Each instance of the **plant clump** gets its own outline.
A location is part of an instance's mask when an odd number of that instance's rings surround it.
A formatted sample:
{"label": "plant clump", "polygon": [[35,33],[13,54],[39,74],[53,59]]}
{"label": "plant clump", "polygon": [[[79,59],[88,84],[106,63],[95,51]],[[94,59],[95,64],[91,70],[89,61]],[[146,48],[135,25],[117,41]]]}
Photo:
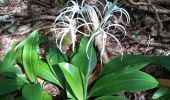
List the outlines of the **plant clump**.
{"label": "plant clump", "polygon": [[[74,52],[75,44],[75,43],[77,39],[77,34],[81,34],[90,38],[88,43],[87,45],[86,52],[87,52],[90,42],[91,42],[99,35],[103,36],[102,37],[102,46],[101,55],[102,57],[104,50],[105,52],[106,40],[108,36],[109,36],[113,38],[118,44],[120,49],[121,54],[123,55],[122,47],[120,42],[118,38],[115,35],[116,31],[114,32],[109,30],[118,30],[122,32],[125,36],[127,33],[124,26],[122,26],[130,23],[130,17],[128,13],[125,9],[121,8],[116,5],[117,0],[113,3],[106,0],[102,1],[103,0],[95,0],[87,2],[84,0],[82,1],[81,5],[78,3],[72,0],[70,0],[69,2],[68,0],[67,6],[62,10],[60,14],[56,19],[54,23],[54,27],[58,30],[56,33],[56,43],[58,48],[62,51],[62,43],[64,38],[69,34],[71,35],[71,39],[72,49]],[[124,19],[126,19],[126,21],[122,21]],[[122,22],[123,23],[119,23],[121,20]]]}

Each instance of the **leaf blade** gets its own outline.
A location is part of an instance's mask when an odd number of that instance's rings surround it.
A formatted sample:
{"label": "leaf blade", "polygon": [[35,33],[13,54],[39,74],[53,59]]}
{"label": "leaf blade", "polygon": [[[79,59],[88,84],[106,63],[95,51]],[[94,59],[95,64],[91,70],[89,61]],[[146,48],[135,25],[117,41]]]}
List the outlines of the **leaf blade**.
{"label": "leaf blade", "polygon": [[106,95],[122,92],[126,91],[137,92],[142,91],[156,87],[158,84],[158,82],[151,76],[143,72],[139,71],[128,71],[130,72],[126,72],[118,74],[112,74],[114,73],[105,76],[98,80],[96,83],[92,88],[90,92],[90,95],[93,96],[97,96]]}
{"label": "leaf blade", "polygon": [[23,50],[23,62],[24,68],[28,77],[29,78],[31,82],[35,82],[36,80],[36,74],[38,70],[38,66],[37,63],[39,59],[38,50],[37,52],[39,37],[38,32],[36,29],[35,32],[34,30],[25,42]]}
{"label": "leaf blade", "polygon": [[118,96],[101,96],[103,97],[99,97],[94,100],[128,100],[128,99]]}
{"label": "leaf blade", "polygon": [[141,55],[124,55],[123,58],[119,57],[114,58],[109,61],[104,67],[102,73],[100,74],[100,78],[101,77],[114,72],[115,73],[119,73],[123,71],[134,70],[139,70],[149,64],[152,63],[152,59],[151,59],[148,57]]}
{"label": "leaf blade", "polygon": [[157,99],[161,97],[169,92],[170,92],[168,88],[162,87],[160,88],[153,94],[152,99]]}
{"label": "leaf blade", "polygon": [[1,91],[0,89],[0,95],[4,95],[4,94],[12,92],[18,90],[22,89],[21,88],[25,83],[21,78],[17,77],[13,79],[3,79],[5,78],[2,79],[1,77],[0,81],[0,85],[1,83],[0,87]]}
{"label": "leaf blade", "polygon": [[[44,99],[48,100],[52,100],[51,96],[50,96],[43,91],[43,89],[42,89],[40,84],[38,83],[36,84],[27,84],[23,87],[22,92],[22,96],[27,100],[46,100]],[[46,99],[47,98],[49,99]]]}
{"label": "leaf blade", "polygon": [[58,85],[62,87],[61,83],[59,81],[52,72],[50,68],[47,63],[44,62],[40,60],[39,63],[39,70],[37,74],[37,76],[38,76],[49,81]]}
{"label": "leaf blade", "polygon": [[84,85],[83,87],[84,81],[84,77],[82,73],[78,70],[78,68],[68,63],[59,63],[59,65],[66,79],[66,80],[68,83],[74,94],[77,98],[79,100],[83,100],[84,98]]}
{"label": "leaf blade", "polygon": [[[88,52],[86,53],[87,44],[88,42],[88,38],[84,37],[83,37],[80,44],[79,49],[77,54],[75,54],[71,61],[71,63],[77,67],[83,72],[86,77],[86,75],[89,76],[91,74],[95,67],[97,63],[96,53],[93,47],[93,45],[91,42],[88,48]],[[87,56],[87,54],[89,56],[89,60]]]}

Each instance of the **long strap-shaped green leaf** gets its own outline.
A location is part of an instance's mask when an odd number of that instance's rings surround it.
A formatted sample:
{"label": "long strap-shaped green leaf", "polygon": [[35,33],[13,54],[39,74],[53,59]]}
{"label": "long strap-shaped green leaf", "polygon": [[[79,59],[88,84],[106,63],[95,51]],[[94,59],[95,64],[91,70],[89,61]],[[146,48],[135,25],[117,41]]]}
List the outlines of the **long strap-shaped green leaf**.
{"label": "long strap-shaped green leaf", "polygon": [[135,70],[139,70],[148,65],[149,64],[153,63],[154,64],[158,64],[163,65],[166,69],[170,70],[170,56],[152,56],[136,55],[124,55],[122,60],[121,57],[117,57],[112,59],[105,65],[103,70],[102,71],[100,75],[100,77],[102,77],[111,73],[120,73],[124,71]]}
{"label": "long strap-shaped green leaf", "polygon": [[[80,71],[83,72],[84,75],[87,76],[88,79],[89,76],[93,71],[95,67],[97,62],[96,53],[93,47],[93,45],[91,42],[88,49],[88,52],[86,53],[87,44],[88,42],[88,38],[84,37],[83,37],[80,44],[79,49],[77,54],[75,54],[71,61],[72,64],[79,68]],[[87,56],[87,54],[89,56],[89,60]]]}
{"label": "long strap-shaped green leaf", "polygon": [[0,95],[3,95],[17,90],[21,90],[20,89],[25,83],[21,78],[17,77],[13,79],[9,79],[1,78],[0,81]]}
{"label": "long strap-shaped green leaf", "polygon": [[38,32],[36,29],[35,32],[34,30],[25,42],[23,52],[23,63],[26,74],[30,80],[31,82],[35,82],[36,80],[36,75],[38,68],[38,59],[39,61],[38,50],[37,52],[38,48],[39,38]]}
{"label": "long strap-shaped green leaf", "polygon": [[77,98],[79,100],[83,100],[85,99],[84,95],[83,91],[84,93],[84,85],[83,87],[84,81],[84,77],[83,73],[81,73],[79,69],[76,67],[68,63],[59,63],[59,65],[65,77],[67,82],[68,82],[68,84],[72,90],[72,91]]}
{"label": "long strap-shaped green leaf", "polygon": [[39,83],[35,84],[27,84],[23,87],[22,92],[23,97],[27,100],[52,100],[52,97],[49,95],[44,91],[43,90]]}
{"label": "long strap-shaped green leaf", "polygon": [[91,96],[98,96],[111,95],[117,93],[128,91],[134,92],[138,92],[143,91],[154,88],[158,85],[158,83],[155,78],[154,78],[148,74],[140,71],[137,71],[133,70],[135,71],[123,72],[119,74],[114,74],[116,73],[109,74],[99,79],[94,85],[91,90],[89,94]]}
{"label": "long strap-shaped green leaf", "polygon": [[128,100],[128,99],[118,96],[101,96],[103,97],[99,97],[94,100]]}

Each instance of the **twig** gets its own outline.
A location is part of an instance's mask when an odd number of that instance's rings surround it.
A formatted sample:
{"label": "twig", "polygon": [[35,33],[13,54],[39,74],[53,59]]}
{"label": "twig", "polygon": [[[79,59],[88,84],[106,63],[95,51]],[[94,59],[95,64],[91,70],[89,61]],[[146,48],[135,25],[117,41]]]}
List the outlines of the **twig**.
{"label": "twig", "polygon": [[[149,46],[154,47],[162,48],[169,49],[170,47],[170,45],[159,43],[154,43],[150,42]],[[144,46],[148,46],[148,42],[146,42],[148,41],[144,42],[140,39],[135,38],[129,35],[127,35],[127,37],[137,43],[139,43]],[[141,41],[142,41],[142,42],[141,43]]]}
{"label": "twig", "polygon": [[[159,43],[150,43],[149,46],[152,47],[156,47],[160,48],[169,49],[170,47],[170,45]],[[148,46],[147,42],[141,42],[140,44],[145,45],[143,46]]]}
{"label": "twig", "polygon": [[51,6],[41,1],[35,0],[29,0],[29,2],[34,2],[43,6],[49,8],[51,8]]}
{"label": "twig", "polygon": [[150,4],[149,3],[141,2],[136,2],[132,0],[128,0],[129,2],[130,3],[134,5],[143,6],[149,6]]}
{"label": "twig", "polygon": [[[146,6],[141,6],[129,4],[126,3],[127,8],[128,7],[137,9],[142,11],[146,11],[152,13],[154,13],[153,10],[148,9]],[[162,14],[170,14],[170,10],[163,8],[159,8],[158,10],[157,8],[157,13]]]}
{"label": "twig", "polygon": [[2,32],[6,30],[12,26],[15,22],[15,20],[13,20],[12,19],[11,24],[7,25],[7,26],[0,29],[0,34],[2,34]]}
{"label": "twig", "polygon": [[40,15],[42,16],[38,16],[34,18],[21,22],[24,24],[38,21],[42,21],[45,20],[43,21],[47,20],[54,21],[56,18],[56,16],[44,15]]}
{"label": "twig", "polygon": [[150,0],[152,3],[157,4],[166,5],[170,5],[170,0]]}
{"label": "twig", "polygon": [[156,9],[155,10],[155,6],[151,4],[150,0],[147,0],[148,2],[151,6],[155,14],[156,18],[157,21],[159,26],[159,30],[158,31],[160,36],[162,36],[164,34],[162,30],[163,30],[163,25],[161,20]]}

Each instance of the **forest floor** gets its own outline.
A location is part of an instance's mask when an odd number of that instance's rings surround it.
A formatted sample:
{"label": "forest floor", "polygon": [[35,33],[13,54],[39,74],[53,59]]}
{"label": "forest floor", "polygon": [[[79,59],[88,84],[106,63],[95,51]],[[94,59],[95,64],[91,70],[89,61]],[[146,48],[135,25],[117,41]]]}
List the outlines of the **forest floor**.
{"label": "forest floor", "polygon": [[[170,56],[170,0],[161,0],[163,1],[157,0],[119,0],[118,5],[124,8],[129,12],[131,19],[130,24],[126,28],[128,34],[126,36],[121,42],[123,49],[124,54],[132,54],[155,55],[163,55]],[[41,34],[45,34],[47,32],[51,32],[52,35],[54,29],[52,25],[55,19],[60,12],[64,5],[56,4],[47,0],[4,0],[0,0],[0,59],[4,58],[3,57],[10,48],[14,41],[21,41],[25,39],[33,30],[37,29],[41,29]],[[153,75],[158,78],[169,78],[170,74],[166,70],[161,67],[155,67],[154,66],[147,67],[143,70]],[[112,40],[108,40],[107,44],[107,48],[106,48],[109,59],[119,55],[118,49],[118,45]],[[145,92],[133,94],[126,94],[130,100],[147,100],[152,92],[153,91],[145,91]]]}

